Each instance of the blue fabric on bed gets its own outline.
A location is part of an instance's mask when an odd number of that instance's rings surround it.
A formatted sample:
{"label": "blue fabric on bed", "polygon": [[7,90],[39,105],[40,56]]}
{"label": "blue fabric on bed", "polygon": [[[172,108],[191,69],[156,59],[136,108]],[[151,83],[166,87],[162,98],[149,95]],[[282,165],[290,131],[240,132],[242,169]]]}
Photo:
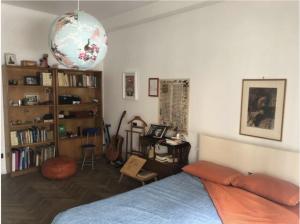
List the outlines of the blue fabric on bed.
{"label": "blue fabric on bed", "polygon": [[140,224],[220,224],[222,223],[208,194],[201,183],[198,178],[189,175],[185,173],[180,173],[164,179],[113,197],[70,209],[57,215],[51,224]]}

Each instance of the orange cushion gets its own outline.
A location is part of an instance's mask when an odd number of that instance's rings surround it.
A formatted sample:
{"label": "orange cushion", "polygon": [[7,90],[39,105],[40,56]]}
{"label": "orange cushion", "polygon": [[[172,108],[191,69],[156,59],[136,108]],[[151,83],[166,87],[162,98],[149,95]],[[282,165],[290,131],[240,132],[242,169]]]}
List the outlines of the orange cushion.
{"label": "orange cushion", "polygon": [[238,176],[232,181],[232,185],[243,189],[263,197],[270,200],[286,205],[291,206],[296,206],[299,202],[299,187],[291,183],[277,178],[262,174],[253,174],[246,176]]}
{"label": "orange cushion", "polygon": [[70,158],[63,156],[55,158],[51,159],[50,159],[44,162],[41,169],[43,176],[48,178],[51,179],[55,179],[59,180],[60,179],[64,179],[72,176],[76,173],[77,169],[77,166],[76,161]]}
{"label": "orange cushion", "polygon": [[196,176],[202,179],[221,184],[226,185],[230,185],[232,180],[237,176],[242,174],[241,173],[234,169],[216,164],[211,162],[205,161],[199,161],[197,162],[192,164],[186,165],[186,166],[182,168],[184,172],[188,173],[194,176]]}

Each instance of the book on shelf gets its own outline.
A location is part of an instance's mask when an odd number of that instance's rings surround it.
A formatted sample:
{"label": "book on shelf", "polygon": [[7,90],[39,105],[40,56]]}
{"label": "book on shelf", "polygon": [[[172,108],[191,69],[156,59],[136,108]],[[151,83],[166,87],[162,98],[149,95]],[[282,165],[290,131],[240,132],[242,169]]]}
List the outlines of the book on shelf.
{"label": "book on shelf", "polygon": [[93,75],[88,75],[84,74],[78,75],[71,74],[67,74],[60,72],[58,74],[58,83],[60,87],[79,87],[96,88],[97,86],[97,77]]}
{"label": "book on shelf", "polygon": [[43,162],[51,158],[55,158],[55,146],[53,145],[44,145],[37,147],[34,151],[31,147],[26,147],[12,148],[12,172],[14,172],[26,169],[32,167],[36,167],[40,166]]}
{"label": "book on shelf", "polygon": [[17,131],[11,131],[10,133],[11,145],[13,146],[18,145]]}
{"label": "book on shelf", "polygon": [[52,73],[42,72],[40,76],[41,85],[44,86],[52,86]]}
{"label": "book on shelf", "polygon": [[16,166],[15,168],[16,161],[16,158],[15,153],[12,153],[12,171],[13,173],[16,169],[15,170]]}
{"label": "book on shelf", "polygon": [[11,131],[10,134],[11,145],[14,146],[26,144],[30,144],[35,143],[48,141],[53,140],[53,130],[48,129],[44,128],[45,127],[40,128],[33,126],[30,128],[15,131]]}

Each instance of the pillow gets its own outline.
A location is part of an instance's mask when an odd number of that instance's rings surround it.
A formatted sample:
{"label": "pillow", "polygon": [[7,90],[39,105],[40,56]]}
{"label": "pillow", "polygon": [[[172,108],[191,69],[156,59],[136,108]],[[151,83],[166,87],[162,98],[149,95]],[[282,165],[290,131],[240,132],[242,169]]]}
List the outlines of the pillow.
{"label": "pillow", "polygon": [[262,174],[253,174],[248,176],[238,176],[232,181],[232,185],[243,189],[258,195],[270,200],[286,205],[291,206],[296,206],[299,202],[299,187],[289,182],[273,177]]}
{"label": "pillow", "polygon": [[242,174],[241,173],[233,169],[210,162],[206,161],[198,161],[198,162],[184,166],[182,169],[185,172],[203,179],[220,184],[226,185],[230,185],[232,180],[237,176]]}

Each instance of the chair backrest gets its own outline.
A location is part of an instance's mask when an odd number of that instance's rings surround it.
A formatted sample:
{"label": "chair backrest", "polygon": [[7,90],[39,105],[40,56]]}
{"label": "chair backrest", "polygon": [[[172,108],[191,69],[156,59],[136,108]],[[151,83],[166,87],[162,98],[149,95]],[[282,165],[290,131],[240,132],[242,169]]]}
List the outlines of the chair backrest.
{"label": "chair backrest", "polygon": [[98,139],[100,129],[98,128],[86,128],[82,130],[82,136],[86,138],[82,138],[83,141],[82,144],[95,144],[96,146],[97,142],[97,137]]}

